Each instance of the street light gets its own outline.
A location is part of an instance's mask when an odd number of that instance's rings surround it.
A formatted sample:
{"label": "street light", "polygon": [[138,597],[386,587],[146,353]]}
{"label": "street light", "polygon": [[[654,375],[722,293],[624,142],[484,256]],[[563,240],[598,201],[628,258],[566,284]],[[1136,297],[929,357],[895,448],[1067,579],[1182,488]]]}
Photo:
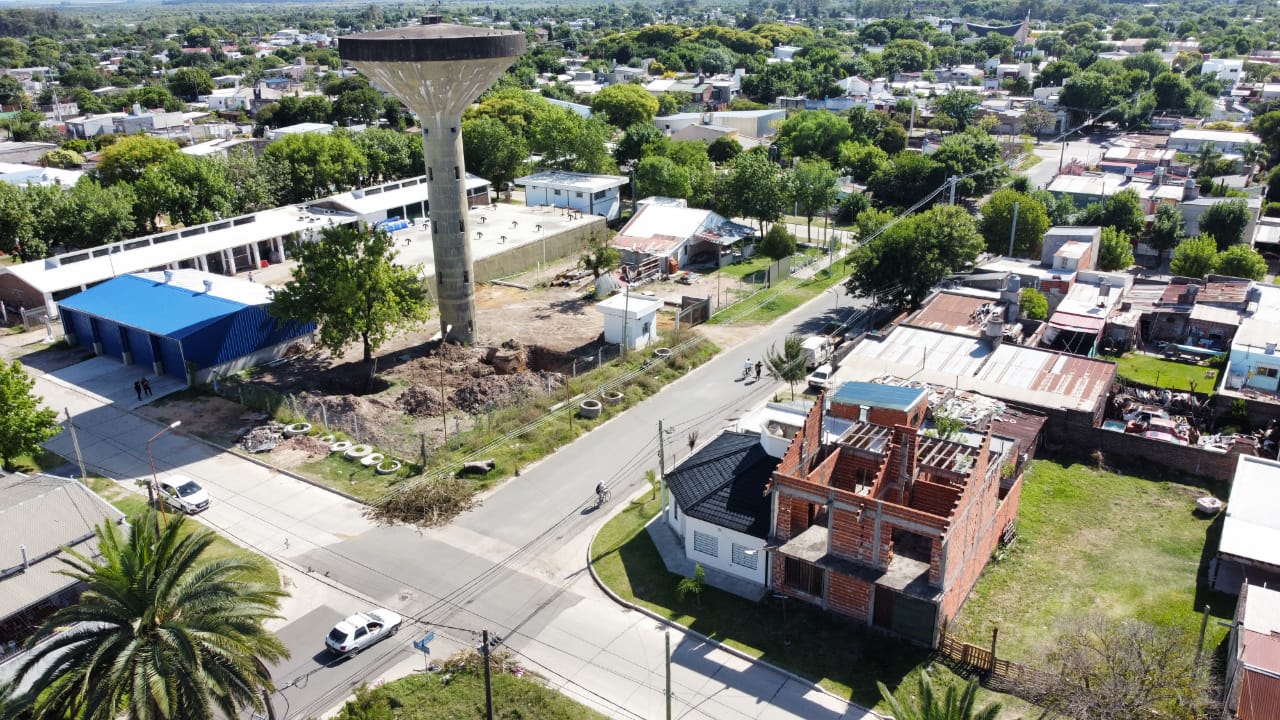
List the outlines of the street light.
{"label": "street light", "polygon": [[180,426],[182,421],[176,420],[167,426],[148,439],[146,443],[146,450],[152,475],[152,481],[148,486],[148,494],[149,504],[154,504],[156,500],[155,495],[158,483],[158,481],[155,464],[151,449],[152,442],[167,432]]}
{"label": "street light", "polygon": [[839,298],[839,287],[832,287],[828,288],[828,292],[832,293],[835,299],[835,305],[834,309],[838,318]]}

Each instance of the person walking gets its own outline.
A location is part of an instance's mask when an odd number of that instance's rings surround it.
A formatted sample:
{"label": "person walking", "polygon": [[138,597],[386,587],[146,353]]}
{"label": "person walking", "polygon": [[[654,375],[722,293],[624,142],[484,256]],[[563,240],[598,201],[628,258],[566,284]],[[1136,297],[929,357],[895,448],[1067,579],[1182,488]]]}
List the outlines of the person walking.
{"label": "person walking", "polygon": [[762,370],[762,366],[763,366],[761,361],[757,361],[755,365],[755,377],[756,381],[760,381]]}
{"label": "person walking", "polygon": [[133,386],[138,400],[142,400],[142,386],[140,380],[135,380]]}
{"label": "person walking", "polygon": [[147,378],[143,377],[140,381],[144,395],[148,397],[152,396],[152,391],[151,386]]}

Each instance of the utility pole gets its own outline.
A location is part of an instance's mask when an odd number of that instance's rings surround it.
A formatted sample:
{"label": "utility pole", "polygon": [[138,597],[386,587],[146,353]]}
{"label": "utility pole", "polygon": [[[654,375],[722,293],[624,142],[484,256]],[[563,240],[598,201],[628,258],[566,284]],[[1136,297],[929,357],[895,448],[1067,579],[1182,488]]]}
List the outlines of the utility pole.
{"label": "utility pole", "polygon": [[658,452],[659,458],[659,473],[661,504],[662,511],[666,510],[665,466],[665,434],[663,421],[659,419],[658,426],[658,442],[659,448]]}
{"label": "utility pole", "polygon": [[484,666],[485,698],[486,716],[487,720],[493,720],[494,716],[491,681],[489,642],[489,635],[487,630],[482,630],[482,646],[481,650]]}
{"label": "utility pole", "polygon": [[1019,211],[1020,204],[1019,202],[1014,203],[1011,228],[1009,243],[1009,257],[1013,257]]}
{"label": "utility pole", "polygon": [[87,473],[78,440],[75,427],[68,407],[63,409],[66,414],[68,426],[81,475],[81,481],[87,484]]}
{"label": "utility pole", "polygon": [[956,197],[956,189],[957,185],[958,177],[953,175],[950,180],[950,193],[949,204],[953,206],[955,205]]}
{"label": "utility pole", "polygon": [[669,630],[664,632],[665,642],[665,688],[666,710],[666,720],[672,720],[672,704],[671,681],[671,651]]}

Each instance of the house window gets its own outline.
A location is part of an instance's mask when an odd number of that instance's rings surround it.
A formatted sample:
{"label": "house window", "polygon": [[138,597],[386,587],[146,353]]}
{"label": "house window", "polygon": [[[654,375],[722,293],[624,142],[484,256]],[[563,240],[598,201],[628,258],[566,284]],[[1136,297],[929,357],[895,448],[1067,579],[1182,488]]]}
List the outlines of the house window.
{"label": "house window", "polygon": [[718,540],[715,536],[697,531],[693,531],[693,546],[695,551],[712,557],[718,557]]}
{"label": "house window", "polygon": [[562,195],[562,191],[559,189],[554,189],[553,192],[554,196],[558,196],[557,197]]}
{"label": "house window", "polygon": [[823,593],[824,577],[824,570],[806,562],[786,556],[784,564],[784,585],[789,588],[813,596],[821,597]]}
{"label": "house window", "polygon": [[732,564],[754,571],[757,569],[758,555],[760,551],[755,551],[749,555],[747,547],[736,543],[731,543],[731,560]]}
{"label": "house window", "polygon": [[575,192],[575,197],[581,200],[584,196],[582,192]]}
{"label": "house window", "polygon": [[1255,374],[1260,377],[1275,379],[1280,376],[1280,369],[1262,365],[1258,365]]}
{"label": "house window", "polygon": [[600,200],[605,198],[607,194],[607,191],[597,191],[594,195],[594,199]]}

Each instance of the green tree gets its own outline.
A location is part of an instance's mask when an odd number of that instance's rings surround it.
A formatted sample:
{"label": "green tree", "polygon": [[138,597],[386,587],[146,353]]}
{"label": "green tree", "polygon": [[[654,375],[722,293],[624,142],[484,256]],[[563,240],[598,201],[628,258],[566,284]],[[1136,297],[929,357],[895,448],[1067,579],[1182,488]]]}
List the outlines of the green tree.
{"label": "green tree", "polygon": [[1262,141],[1270,150],[1273,155],[1280,154],[1280,110],[1272,110],[1255,116],[1250,124],[1250,129],[1259,136]]}
{"label": "green tree", "polygon": [[1136,236],[1143,231],[1145,219],[1140,198],[1133,189],[1126,189],[1107,197],[1100,203],[1092,203],[1082,211],[1078,224],[1089,225],[1110,226],[1132,237]]}
{"label": "green tree", "polygon": [[591,105],[594,112],[603,114],[608,118],[608,122],[618,128],[627,128],[639,122],[651,122],[657,113],[659,105],[658,100],[640,85],[628,83],[608,85],[593,96]]}
{"label": "green tree", "polygon": [[888,154],[876,146],[865,142],[858,142],[848,141],[841,144],[839,151],[839,166],[858,182],[866,183],[889,159]]}
{"label": "green tree", "polygon": [[1154,77],[1151,87],[1155,97],[1156,109],[1160,111],[1177,112],[1193,109],[1192,99],[1195,90],[1184,75],[1165,71]]}
{"label": "green tree", "polygon": [[462,126],[464,153],[469,171],[490,180],[496,189],[510,193],[510,184],[518,175],[529,153],[524,138],[510,130],[505,124],[493,117],[480,117],[464,121]]}
{"label": "green tree", "polygon": [[69,549],[64,573],[87,588],[76,603],[52,613],[29,640],[32,650],[16,673],[32,685],[18,701],[32,710],[35,717],[110,720],[123,716],[143,720],[179,717],[194,720],[239,716],[244,709],[264,710],[262,693],[274,690],[267,664],[289,656],[281,641],[262,626],[276,616],[281,590],[244,579],[257,563],[237,557],[211,559],[209,553],[216,536],[210,529],[188,529],[188,520],[180,515],[163,522],[154,510],[132,519],[127,531],[108,521],[96,528],[98,556],[90,557]]}
{"label": "green tree", "polygon": [[167,88],[171,94],[187,102],[194,102],[202,95],[207,95],[213,91],[214,84],[209,72],[202,68],[182,67],[177,69],[168,77]]}
{"label": "green tree", "polygon": [[[425,174],[421,136],[408,134],[396,129],[369,128],[350,135],[352,141],[366,160],[366,182],[371,184]],[[466,144],[464,123],[464,149]],[[492,180],[492,175],[482,175]],[[471,156],[467,156],[469,165]]]}
{"label": "green tree", "polygon": [[361,684],[355,689],[354,698],[348,701],[337,716],[335,720],[395,720],[394,708],[400,707],[400,703],[396,701],[393,708],[393,698],[381,688],[371,689],[366,684]]}
{"label": "green tree", "polygon": [[1162,203],[1157,206],[1153,221],[1149,230],[1148,241],[1151,246],[1159,251],[1162,259],[1165,253],[1176,247],[1181,241],[1185,235],[1183,215],[1173,203]]}
{"label": "green tree", "polygon": [[61,432],[56,410],[41,407],[44,398],[33,394],[35,380],[28,375],[19,361],[15,360],[8,364],[0,363],[0,466],[7,470],[12,468],[12,460],[20,455],[37,450],[41,444]]}
{"label": "green tree", "polygon": [[140,225],[146,225],[153,233],[156,229],[156,217],[166,215],[171,223],[186,226],[202,224],[233,215],[236,192],[231,180],[226,163],[219,159],[192,156],[182,153],[175,153],[158,164],[148,167],[134,185],[137,201],[137,218]]}
{"label": "green tree", "polygon": [[1047,129],[1053,127],[1055,120],[1054,115],[1044,108],[1037,106],[1032,106],[1025,111],[1022,121],[1022,129],[1024,133],[1034,136],[1038,144],[1042,132]]}
{"label": "green tree", "polygon": [[1205,142],[1194,155],[1196,164],[1196,175],[1205,177],[1214,175],[1224,154],[1214,144]]}
{"label": "green tree", "polygon": [[26,189],[7,182],[0,182],[0,250],[25,262],[46,257],[49,249],[37,222],[35,208],[31,201],[31,195]]}
{"label": "green tree", "polygon": [[667,136],[655,125],[651,122],[644,122],[635,124],[627,128],[622,138],[617,142],[614,152],[614,157],[619,167],[638,162],[647,157],[662,154],[669,142]]}
{"label": "green tree", "polygon": [[978,685],[977,677],[971,678],[960,691],[955,684],[947,687],[944,697],[937,697],[928,670],[922,670],[918,676],[916,694],[906,701],[898,698],[881,682],[876,682],[882,697],[896,720],[997,720],[1002,709],[1000,703],[991,703],[980,709],[976,708]]}
{"label": "green tree", "polygon": [[353,225],[325,227],[317,240],[300,243],[294,253],[298,263],[289,282],[274,294],[271,312],[278,318],[303,322],[318,321],[320,345],[337,357],[351,341],[359,340],[362,346],[362,356],[372,374],[373,353],[397,331],[415,327],[425,320],[428,307],[422,284],[420,266],[406,267],[396,264],[392,240],[387,233]]}
{"label": "green tree", "polygon": [[350,137],[340,134],[299,133],[289,135],[268,145],[262,156],[262,164],[276,166],[287,178],[283,199],[289,203],[300,202],[355,187],[367,172],[367,162]]}
{"label": "green tree", "polygon": [[824,214],[835,204],[838,196],[838,176],[825,160],[802,160],[787,174],[785,180],[785,187],[788,197],[800,214],[806,217],[806,239],[811,242],[812,219],[815,215]]}
{"label": "green tree", "polygon": [[618,249],[610,245],[607,238],[593,237],[589,242],[588,247],[579,258],[579,266],[592,273],[593,279],[598,278],[606,272],[619,265],[622,256]]}
{"label": "green tree", "polygon": [[1132,266],[1134,262],[1132,247],[1128,235],[1117,230],[1113,227],[1103,227],[1101,231],[1101,237],[1098,262],[1099,269],[1106,271],[1114,271],[1126,269]]}
{"label": "green tree", "polygon": [[1201,233],[1210,235],[1217,241],[1218,249],[1223,250],[1242,241],[1251,216],[1246,200],[1242,199],[1234,199],[1212,205],[1204,211],[1199,220],[1199,229]]}
{"label": "green tree", "polygon": [[62,194],[57,210],[43,223],[49,237],[58,239],[68,248],[91,248],[134,237],[136,196],[134,189],[127,182],[104,187],[87,175]]}
{"label": "green tree", "polygon": [[970,127],[964,131],[945,138],[929,159],[942,166],[946,175],[958,176],[957,191],[959,195],[970,197],[981,196],[999,184],[1007,174],[1007,168],[1000,160],[1000,146],[994,137],[977,127]]}
{"label": "green tree", "polygon": [[1016,234],[1012,253],[1017,257],[1039,258],[1042,239],[1051,224],[1044,204],[1029,194],[1021,193],[1009,188],[1003,188],[994,192],[983,206],[979,227],[989,251],[998,255],[1008,253],[1010,237],[1013,228],[1013,216],[1015,204],[1018,212]]}
{"label": "green tree", "polygon": [[872,176],[867,183],[868,189],[880,205],[899,204],[905,200],[922,198],[941,185],[945,178],[945,168],[929,156],[904,150],[895,155],[876,172]]}
{"label": "green tree", "polygon": [[919,307],[937,283],[947,275],[960,270],[971,264],[982,250],[984,243],[971,214],[962,206],[941,205],[909,217],[888,228],[873,239],[858,246],[847,259],[851,272],[846,284],[849,293],[857,297],[874,297],[891,306],[904,309]]}
{"label": "green tree", "polygon": [[892,156],[905,150],[908,143],[908,134],[906,129],[902,124],[895,121],[886,126],[881,132],[878,139],[877,144],[883,151]]}
{"label": "green tree", "polygon": [[1240,145],[1240,152],[1246,173],[1246,182],[1251,182],[1255,174],[1260,167],[1265,167],[1269,159],[1270,153],[1266,146],[1259,143],[1247,142]]}
{"label": "green tree", "polygon": [[807,364],[803,346],[803,340],[799,335],[790,334],[784,338],[782,350],[778,351],[772,344],[765,357],[764,364],[769,374],[773,379],[788,383],[792,398],[795,398],[795,387],[797,383],[804,381],[807,375]]}
{"label": "green tree", "polygon": [[1231,246],[1216,255],[1214,270],[1217,274],[1262,281],[1267,273],[1267,264],[1263,256],[1247,244],[1240,243]]}
{"label": "green tree", "polygon": [[796,241],[794,235],[789,232],[782,223],[774,223],[759,244],[757,248],[759,252],[772,260],[779,260],[790,256],[795,253]]}
{"label": "green tree", "polygon": [[1023,315],[1027,318],[1033,320],[1044,320],[1048,318],[1048,313],[1049,307],[1047,298],[1044,294],[1033,288],[1025,288],[1021,291],[1020,298],[1020,305]]}
{"label": "green tree", "polygon": [[747,152],[740,155],[731,162],[726,173],[718,179],[716,199],[719,212],[728,217],[743,216],[756,220],[763,235],[763,223],[775,221],[781,217],[785,209],[785,200],[781,175],[778,167],[760,152]]}
{"label": "green tree", "polygon": [[735,138],[727,136],[719,136],[708,145],[707,152],[709,160],[718,164],[726,163],[731,161],[743,151],[741,144]]}
{"label": "green tree", "polygon": [[1213,272],[1216,263],[1217,244],[1212,236],[1202,234],[1196,237],[1184,239],[1174,250],[1170,265],[1170,271],[1173,275],[1196,278],[1204,278],[1208,273]]}
{"label": "green tree", "polygon": [[50,167],[66,169],[81,167],[85,162],[84,156],[71,150],[59,148],[50,151],[44,154],[40,159],[40,164],[45,167]]}
{"label": "green tree", "polygon": [[637,193],[639,197],[661,196],[659,197],[688,198],[692,193],[692,182],[688,171],[668,157],[660,156],[650,156],[640,161],[636,169],[636,177]]}
{"label": "green tree", "polygon": [[345,91],[333,102],[331,109],[333,121],[341,125],[351,125],[355,124],[372,125],[377,123],[385,109],[384,96],[372,87]]}
{"label": "green tree", "polygon": [[848,122],[831,112],[824,110],[813,111],[802,111],[791,116],[779,126],[777,136],[778,142],[784,150],[785,156],[789,158],[821,158],[833,162],[838,156],[840,144],[851,138],[852,130]]}
{"label": "green tree", "polygon": [[972,122],[981,98],[980,94],[974,91],[966,90],[954,90],[938,98],[935,103],[936,111],[950,118],[955,122],[957,130],[964,130]]}
{"label": "green tree", "polygon": [[135,182],[140,178],[147,167],[161,162],[178,152],[178,145],[171,140],[142,135],[124,137],[102,150],[96,171],[97,175],[104,185],[111,185],[117,182]]}
{"label": "green tree", "polygon": [[542,165],[550,168],[595,174],[610,172],[616,167],[606,148],[606,141],[613,135],[613,128],[598,117],[584,118],[567,109],[549,105],[534,114],[528,140],[530,151],[543,155]]}

